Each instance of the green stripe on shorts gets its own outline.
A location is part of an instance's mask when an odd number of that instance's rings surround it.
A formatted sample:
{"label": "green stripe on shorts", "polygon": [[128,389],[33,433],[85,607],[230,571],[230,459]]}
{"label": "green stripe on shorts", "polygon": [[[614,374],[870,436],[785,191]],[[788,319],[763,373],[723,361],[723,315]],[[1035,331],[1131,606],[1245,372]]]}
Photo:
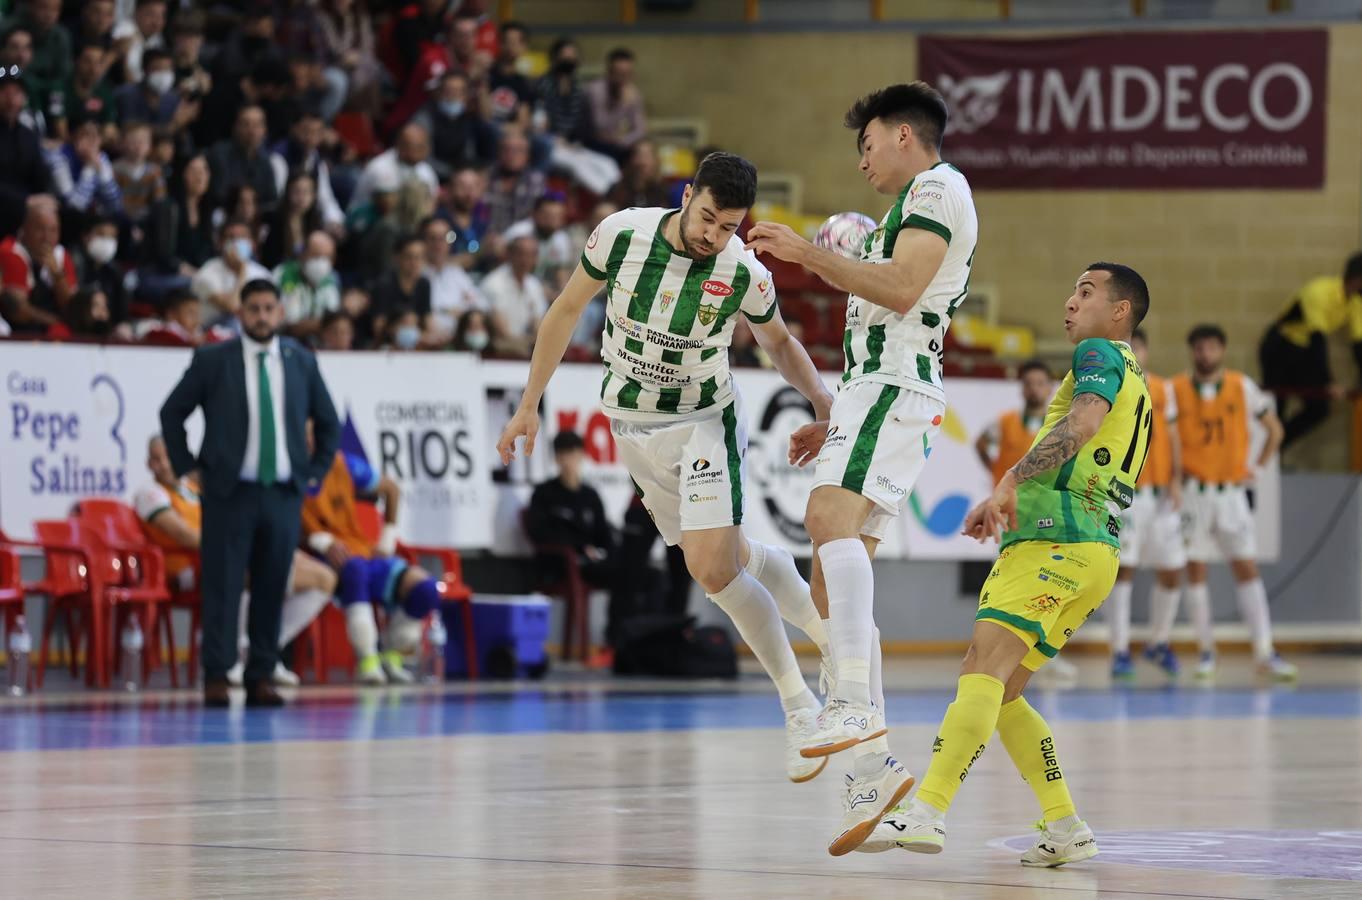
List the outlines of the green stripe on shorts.
{"label": "green stripe on shorts", "polygon": [[861,493],[872,461],[880,430],[889,410],[900,394],[901,389],[893,385],[884,385],[876,401],[868,412],[853,445],[848,463],[842,479],[842,487],[857,493]]}
{"label": "green stripe on shorts", "polygon": [[1036,635],[1038,639],[1037,646],[1044,643],[1046,635],[1043,626],[1039,623],[1029,620],[1008,612],[991,608],[986,608],[978,611],[976,615],[976,621],[990,619],[1004,622],[1016,628]]}
{"label": "green stripe on shorts", "polygon": [[733,525],[741,524],[743,515],[742,475],[741,471],[742,461],[738,446],[735,404],[730,403],[722,412],[722,421],[724,429],[724,440],[727,453],[727,463],[729,471]]}

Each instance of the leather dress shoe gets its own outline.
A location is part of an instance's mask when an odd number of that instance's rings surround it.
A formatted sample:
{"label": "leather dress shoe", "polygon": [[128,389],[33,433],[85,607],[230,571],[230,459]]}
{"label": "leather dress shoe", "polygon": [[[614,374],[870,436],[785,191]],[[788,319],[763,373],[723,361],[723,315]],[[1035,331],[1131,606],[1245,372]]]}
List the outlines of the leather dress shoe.
{"label": "leather dress shoe", "polygon": [[215,678],[211,679],[205,678],[203,692],[203,701],[205,708],[226,708],[231,706],[228,681],[224,678]]}
{"label": "leather dress shoe", "polygon": [[246,707],[252,707],[276,708],[286,706],[286,701],[268,681],[251,682],[246,685]]}

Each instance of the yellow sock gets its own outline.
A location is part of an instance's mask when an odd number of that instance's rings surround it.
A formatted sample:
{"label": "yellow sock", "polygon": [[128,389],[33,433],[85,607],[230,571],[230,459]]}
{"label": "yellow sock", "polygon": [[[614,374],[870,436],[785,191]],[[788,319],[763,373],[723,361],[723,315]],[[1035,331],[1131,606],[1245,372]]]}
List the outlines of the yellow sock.
{"label": "yellow sock", "polygon": [[1042,716],[1029,705],[1025,698],[1019,697],[1002,706],[997,719],[997,731],[1017,769],[1031,787],[1043,811],[1043,817],[1049,823],[1077,814],[1059,765],[1051,730]]}
{"label": "yellow sock", "polygon": [[959,678],[956,700],[949,705],[933,746],[932,760],[916,798],[945,813],[974,762],[983,752],[995,728],[1004,690],[1003,683],[990,675],[969,674]]}

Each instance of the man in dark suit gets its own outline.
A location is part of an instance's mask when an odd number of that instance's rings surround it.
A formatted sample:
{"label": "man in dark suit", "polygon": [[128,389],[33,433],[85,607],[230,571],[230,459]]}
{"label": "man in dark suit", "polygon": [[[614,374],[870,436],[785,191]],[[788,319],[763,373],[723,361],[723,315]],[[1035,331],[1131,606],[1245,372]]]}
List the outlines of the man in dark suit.
{"label": "man in dark suit", "polygon": [[[199,469],[202,483],[202,649],[206,706],[229,706],[227,671],[237,659],[238,607],[248,570],[252,595],[248,616],[250,651],[244,678],[247,706],[283,706],[283,701],[269,682],[277,660],[281,610],[293,555],[299,540],[301,505],[306,485],[325,476],[339,444],[340,424],[313,355],[288,337],[276,336],[285,316],[277,287],[265,280],[251,280],[242,289],[239,315],[243,337],[196,350],[190,365],[160,410],[163,437],[176,477]],[[188,449],[184,424],[196,408],[203,408],[205,435],[197,458]],[[313,423],[315,447],[309,456],[306,429],[309,418]]]}

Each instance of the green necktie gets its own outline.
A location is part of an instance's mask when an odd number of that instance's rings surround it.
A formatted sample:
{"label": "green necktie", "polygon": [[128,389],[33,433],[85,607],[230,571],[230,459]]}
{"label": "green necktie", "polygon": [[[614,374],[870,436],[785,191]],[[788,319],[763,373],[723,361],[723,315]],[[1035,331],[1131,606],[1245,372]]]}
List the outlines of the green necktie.
{"label": "green necktie", "polygon": [[266,364],[267,352],[261,350],[258,354],[258,366],[260,429],[260,446],[257,482],[264,486],[272,486],[276,481],[276,443],[275,422],[271,384]]}

